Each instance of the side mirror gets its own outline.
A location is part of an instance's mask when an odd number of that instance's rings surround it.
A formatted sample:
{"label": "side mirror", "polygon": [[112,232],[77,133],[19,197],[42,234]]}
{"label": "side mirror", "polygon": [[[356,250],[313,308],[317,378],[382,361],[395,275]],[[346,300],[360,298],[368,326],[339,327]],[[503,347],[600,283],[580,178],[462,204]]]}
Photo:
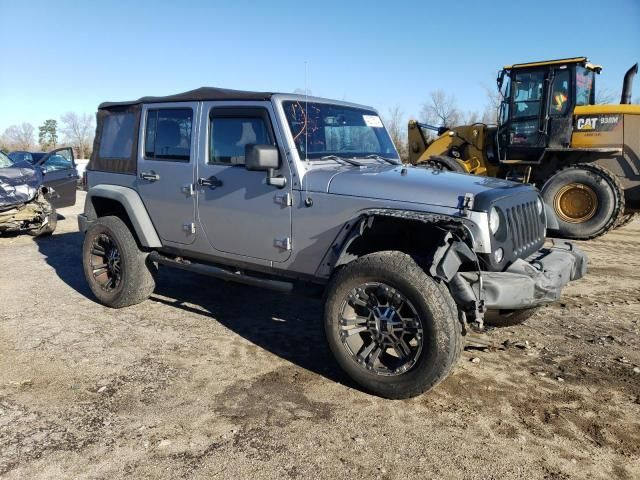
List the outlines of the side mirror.
{"label": "side mirror", "polygon": [[277,169],[279,166],[279,153],[277,148],[271,145],[267,145],[247,144],[245,147],[245,166],[247,170],[258,171],[267,171],[273,169]]}
{"label": "side mirror", "polygon": [[504,69],[499,71],[496,81],[497,83],[498,91],[500,92],[502,89],[506,72]]}
{"label": "side mirror", "polygon": [[276,146],[261,144],[247,144],[245,147],[245,169],[252,171],[267,171],[267,184],[280,188],[286,187],[286,178],[281,176],[276,176],[275,171],[280,165],[279,151]]}

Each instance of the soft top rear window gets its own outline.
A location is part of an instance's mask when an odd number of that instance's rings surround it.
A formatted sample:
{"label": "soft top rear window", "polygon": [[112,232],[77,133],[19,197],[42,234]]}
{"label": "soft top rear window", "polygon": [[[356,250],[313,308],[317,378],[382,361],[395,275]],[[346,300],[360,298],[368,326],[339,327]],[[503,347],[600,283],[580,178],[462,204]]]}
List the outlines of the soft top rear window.
{"label": "soft top rear window", "polygon": [[136,121],[134,113],[128,112],[114,113],[105,117],[102,128],[102,135],[100,141],[99,157],[102,159],[129,159],[132,155],[132,151],[134,144]]}

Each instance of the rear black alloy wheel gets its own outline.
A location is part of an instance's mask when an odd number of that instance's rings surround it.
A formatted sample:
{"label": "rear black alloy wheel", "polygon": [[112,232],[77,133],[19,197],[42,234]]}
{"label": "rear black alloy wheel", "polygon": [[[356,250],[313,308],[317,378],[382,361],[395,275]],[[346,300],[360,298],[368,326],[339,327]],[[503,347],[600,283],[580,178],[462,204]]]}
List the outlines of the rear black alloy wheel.
{"label": "rear black alloy wheel", "polygon": [[122,280],[121,267],[121,259],[120,252],[116,243],[107,233],[102,233],[94,238],[90,251],[91,255],[91,268],[93,277],[96,283],[103,289],[107,291],[112,291],[118,288]]}
{"label": "rear black alloy wheel", "polygon": [[112,216],[98,218],[86,232],[83,244],[83,267],[86,279],[92,292],[101,303],[113,308],[120,308],[140,303],[149,297],[155,288],[155,282],[154,275],[157,269],[155,265],[148,261],[148,253],[141,249],[127,224],[120,218]]}
{"label": "rear black alloy wheel", "polygon": [[352,289],[343,303],[341,310],[340,333],[342,344],[356,362],[378,375],[399,375],[406,372],[414,366],[422,351],[423,345],[423,332],[421,320],[413,304],[398,290],[381,282],[369,282]]}
{"label": "rear black alloy wheel", "polygon": [[461,354],[463,341],[457,307],[445,285],[431,278],[412,256],[398,251],[383,251],[366,255],[348,264],[335,273],[328,287],[325,301],[324,324],[328,344],[338,364],[349,376],[365,390],[384,397],[397,399],[415,396],[432,388],[446,377]]}

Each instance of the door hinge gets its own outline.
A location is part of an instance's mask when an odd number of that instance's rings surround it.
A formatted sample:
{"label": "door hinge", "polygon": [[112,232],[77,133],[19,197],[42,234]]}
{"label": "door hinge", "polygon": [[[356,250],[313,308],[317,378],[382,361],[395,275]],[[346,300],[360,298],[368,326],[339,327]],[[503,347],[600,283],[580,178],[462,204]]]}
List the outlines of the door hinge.
{"label": "door hinge", "polygon": [[292,248],[291,238],[289,237],[278,237],[274,239],[274,245],[275,247],[286,251],[290,251]]}
{"label": "door hinge", "polygon": [[192,223],[183,224],[183,230],[188,233],[191,234],[195,234],[196,232],[196,227],[195,223],[192,222]]}
{"label": "door hinge", "polygon": [[291,206],[292,206],[292,197],[290,193],[284,193],[280,194],[276,194],[274,197],[274,202],[281,205],[286,207]]}
{"label": "door hinge", "polygon": [[181,191],[187,195],[189,197],[193,196],[195,193],[195,188],[193,184],[191,182],[190,184],[184,185],[182,186]]}

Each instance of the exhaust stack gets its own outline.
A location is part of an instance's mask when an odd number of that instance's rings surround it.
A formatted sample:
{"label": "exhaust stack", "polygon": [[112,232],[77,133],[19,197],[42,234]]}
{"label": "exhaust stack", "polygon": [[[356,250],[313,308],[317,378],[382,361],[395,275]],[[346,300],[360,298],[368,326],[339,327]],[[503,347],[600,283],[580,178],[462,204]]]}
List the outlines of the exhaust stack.
{"label": "exhaust stack", "polygon": [[635,63],[626,73],[624,77],[623,84],[621,99],[621,104],[631,104],[633,82],[634,78],[638,71],[638,63]]}

